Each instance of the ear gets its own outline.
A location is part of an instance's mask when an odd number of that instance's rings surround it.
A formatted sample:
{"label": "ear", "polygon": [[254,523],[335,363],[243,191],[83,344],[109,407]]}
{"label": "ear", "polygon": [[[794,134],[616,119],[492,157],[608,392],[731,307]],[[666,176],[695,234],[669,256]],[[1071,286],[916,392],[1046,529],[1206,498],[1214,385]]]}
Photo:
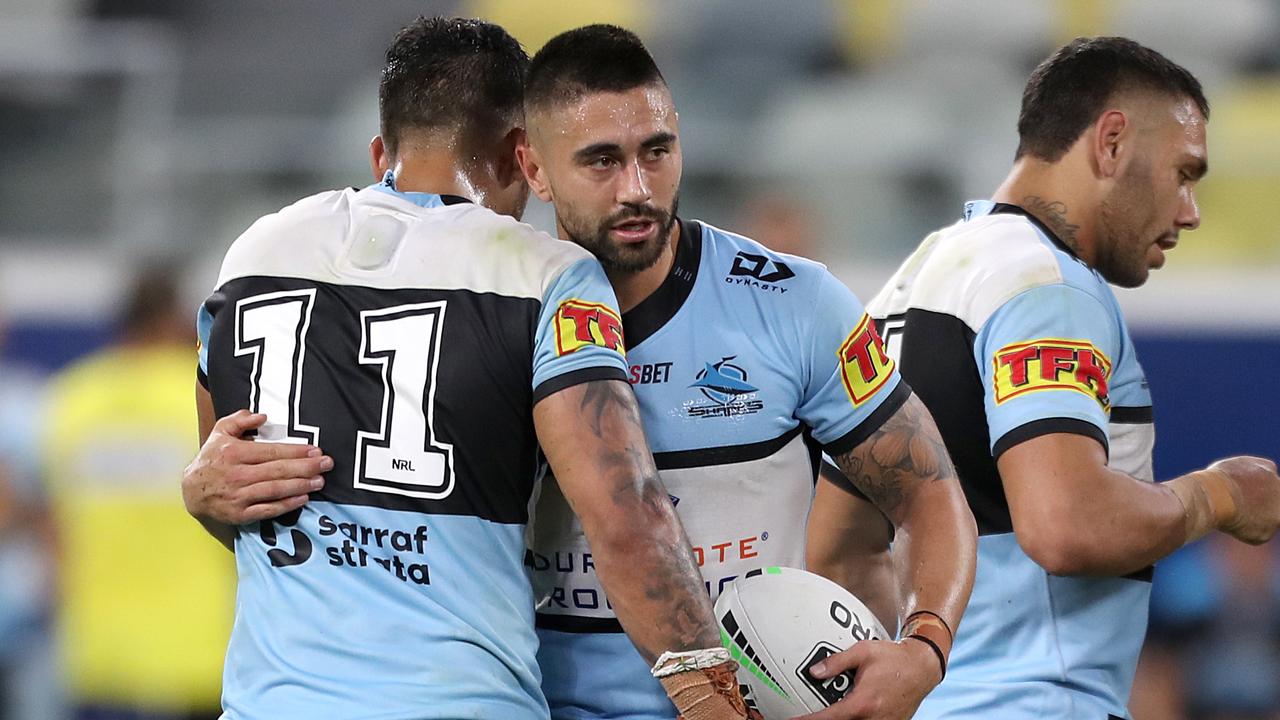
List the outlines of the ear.
{"label": "ear", "polygon": [[1113,109],[1105,111],[1093,125],[1092,144],[1092,155],[1100,177],[1109,178],[1117,176],[1128,158],[1130,147],[1133,139],[1132,126],[1124,111]]}
{"label": "ear", "polygon": [[550,187],[543,162],[538,152],[529,141],[528,135],[525,133],[516,147],[516,159],[528,182],[531,189],[538,198],[544,202],[552,202]]}
{"label": "ear", "polygon": [[370,151],[370,167],[373,174],[375,182],[379,182],[384,178],[387,171],[390,167],[390,159],[386,152],[385,143],[379,134],[371,140],[369,147]]}
{"label": "ear", "polygon": [[514,127],[499,141],[498,158],[495,170],[496,178],[502,187],[506,187],[524,180],[517,158],[517,150],[520,144],[525,140],[526,134],[524,129],[520,127]]}

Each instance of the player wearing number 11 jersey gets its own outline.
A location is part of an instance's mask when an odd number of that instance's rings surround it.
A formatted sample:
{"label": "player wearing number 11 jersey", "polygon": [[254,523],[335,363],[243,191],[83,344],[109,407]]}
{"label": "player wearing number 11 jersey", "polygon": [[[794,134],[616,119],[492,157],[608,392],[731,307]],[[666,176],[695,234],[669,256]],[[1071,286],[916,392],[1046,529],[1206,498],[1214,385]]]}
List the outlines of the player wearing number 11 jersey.
{"label": "player wearing number 11 jersey", "polygon": [[[226,717],[540,720],[548,716],[535,657],[534,597],[522,566],[527,509],[542,451],[580,513],[624,625],[655,670],[718,720],[745,716],[736,688],[715,688],[714,679],[732,673],[685,537],[653,467],[626,379],[620,317],[604,272],[588,252],[516,222],[529,193],[514,161],[526,55],[501,28],[477,21],[419,20],[402,31],[389,51],[381,92],[382,133],[371,145],[371,163],[384,179],[371,187],[316,194],[257,221],[228,250],[216,288],[199,314],[201,429],[213,438],[212,418],[247,408],[265,418],[257,440],[323,447],[332,461],[323,489],[289,512],[219,517],[191,500],[210,484],[198,469],[211,460],[208,440],[183,483],[188,509],[235,549],[239,578],[235,624],[227,653],[223,701]],[[220,446],[227,455],[271,446],[238,439]]]}

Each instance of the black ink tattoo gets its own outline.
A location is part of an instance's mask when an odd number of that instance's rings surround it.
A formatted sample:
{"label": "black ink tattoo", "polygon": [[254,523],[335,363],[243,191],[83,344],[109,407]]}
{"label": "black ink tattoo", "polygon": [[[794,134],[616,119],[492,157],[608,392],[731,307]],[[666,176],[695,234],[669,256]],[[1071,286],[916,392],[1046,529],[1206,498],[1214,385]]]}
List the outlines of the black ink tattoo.
{"label": "black ink tattoo", "polygon": [[1061,241],[1069,247],[1079,256],[1080,252],[1077,236],[1079,225],[1068,222],[1066,217],[1067,213],[1067,206],[1062,201],[1048,201],[1038,196],[1033,196],[1024,197],[1022,201],[1024,208],[1047,225]]}
{"label": "black ink tattoo", "polygon": [[893,520],[905,496],[921,483],[956,477],[950,457],[931,417],[918,398],[912,395],[902,407],[867,439],[850,451],[835,458],[839,466],[853,483],[883,512]]}

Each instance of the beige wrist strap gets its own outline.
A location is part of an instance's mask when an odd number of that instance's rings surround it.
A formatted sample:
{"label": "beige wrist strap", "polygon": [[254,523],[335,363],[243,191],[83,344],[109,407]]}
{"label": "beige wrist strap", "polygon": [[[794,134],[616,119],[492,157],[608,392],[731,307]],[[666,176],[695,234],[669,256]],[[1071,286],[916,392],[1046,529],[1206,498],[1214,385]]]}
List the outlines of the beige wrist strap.
{"label": "beige wrist strap", "polygon": [[684,671],[660,677],[659,681],[680,714],[681,720],[729,720],[749,717],[745,704],[740,695],[736,673],[736,663],[732,661],[709,668]]}
{"label": "beige wrist strap", "polygon": [[1232,479],[1221,470],[1207,469],[1185,475],[1165,483],[1180,501],[1184,509],[1186,535],[1185,544],[1199,539],[1210,532],[1227,526],[1237,518],[1238,508],[1231,489]]}

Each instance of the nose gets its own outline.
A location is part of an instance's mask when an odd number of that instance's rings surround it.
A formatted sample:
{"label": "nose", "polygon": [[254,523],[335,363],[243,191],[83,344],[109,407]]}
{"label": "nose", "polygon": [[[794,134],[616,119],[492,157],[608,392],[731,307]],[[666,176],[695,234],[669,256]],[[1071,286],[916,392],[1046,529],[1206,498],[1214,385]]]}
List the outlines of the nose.
{"label": "nose", "polygon": [[1176,226],[1181,230],[1195,230],[1199,225],[1201,220],[1200,213],[1195,197],[1193,189],[1188,188],[1181,202],[1178,215],[1175,219]]}
{"label": "nose", "polygon": [[652,197],[649,180],[637,157],[625,165],[620,180],[617,199],[620,204],[628,204],[637,205],[647,203]]}

